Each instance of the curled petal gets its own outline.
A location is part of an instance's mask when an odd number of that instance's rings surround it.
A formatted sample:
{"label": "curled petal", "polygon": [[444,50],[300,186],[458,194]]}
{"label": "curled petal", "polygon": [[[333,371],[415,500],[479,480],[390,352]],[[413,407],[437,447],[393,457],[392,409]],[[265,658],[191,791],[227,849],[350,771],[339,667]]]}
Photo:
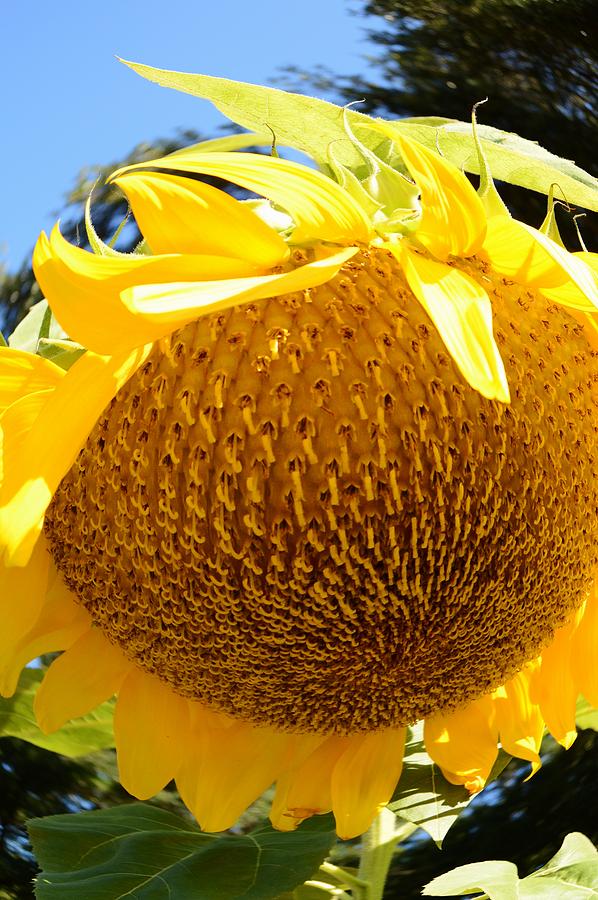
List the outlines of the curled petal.
{"label": "curled petal", "polygon": [[27,394],[54,388],[64,376],[64,370],[47,360],[35,354],[12,348],[0,347],[0,415],[14,402]]}
{"label": "curled petal", "polygon": [[446,260],[450,255],[464,257],[473,255],[481,248],[486,231],[486,215],[480,198],[467,178],[456,166],[417,142],[398,135],[395,130],[390,133],[397,142],[403,159],[421,194],[421,219],[416,231],[417,239],[438,259]]}
{"label": "curled petal", "polygon": [[505,216],[495,216],[488,220],[488,229],[483,248],[495,270],[513,280],[538,290],[557,303],[585,312],[595,312],[598,308],[598,280],[587,260],[580,255],[570,253],[541,232],[524,223]]}
{"label": "curled petal", "polygon": [[294,221],[293,243],[324,241],[335,243],[367,242],[373,234],[368,214],[341,186],[320,172],[295,162],[252,153],[202,152],[190,147],[188,151],[179,151],[171,157],[165,157],[119,170],[111,178],[116,179],[128,172],[146,168],[191,172],[223,178],[267,198],[287,211]]}
{"label": "curled petal", "polygon": [[289,255],[288,247],[280,235],[266,224],[245,204],[205,182],[164,173],[146,172],[129,172],[114,180],[128,197],[138,225],[154,254],[197,254],[241,258],[256,266],[268,268],[281,264]]}

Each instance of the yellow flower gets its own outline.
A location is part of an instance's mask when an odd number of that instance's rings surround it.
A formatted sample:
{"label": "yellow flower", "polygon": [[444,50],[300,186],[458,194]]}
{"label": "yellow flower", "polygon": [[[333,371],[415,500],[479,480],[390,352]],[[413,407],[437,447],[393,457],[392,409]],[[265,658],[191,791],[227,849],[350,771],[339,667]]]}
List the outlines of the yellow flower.
{"label": "yellow flower", "polygon": [[[544,725],[567,747],[573,739],[577,693],[598,704],[598,676],[591,663],[598,646],[596,345],[598,296],[595,255],[569,253],[544,235],[506,215],[490,215],[466,178],[453,166],[417,143],[401,139],[399,149],[420,194],[419,208],[402,217],[349,176],[343,184],[297,163],[249,153],[202,152],[200,147],[116,173],[152,255],[94,255],[68,244],[57,229],[37,241],[35,273],[60,325],[88,350],[66,373],[38,355],[0,349],[2,468],[0,530],[3,627],[0,637],[0,689],[9,696],[25,663],[44,652],[64,650],[46,674],[35,703],[40,726],[50,732],[116,694],[115,733],[121,782],[131,794],[145,800],[174,778],[184,800],[205,830],[226,829],[266,787],[277,782],[271,821],[284,830],[317,812],[333,809],[342,838],[363,832],[400,779],[406,725],[425,717],[425,745],[448,779],[479,791],[490,773],[499,745],[537,768]],[[220,176],[268,199],[273,205],[239,201],[192,176]]]}

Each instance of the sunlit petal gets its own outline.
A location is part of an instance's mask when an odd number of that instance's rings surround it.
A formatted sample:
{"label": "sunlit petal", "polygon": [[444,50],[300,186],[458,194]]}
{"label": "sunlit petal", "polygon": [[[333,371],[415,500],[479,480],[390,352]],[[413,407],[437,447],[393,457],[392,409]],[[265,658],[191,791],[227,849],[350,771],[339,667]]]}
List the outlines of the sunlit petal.
{"label": "sunlit petal", "polygon": [[293,243],[312,242],[318,240],[336,243],[368,242],[372,232],[369,217],[357,202],[338,184],[318,171],[288,160],[249,153],[214,152],[207,154],[191,148],[187,152],[179,150],[174,158],[165,157],[119,170],[111,178],[116,179],[126,172],[147,168],[173,170],[210,175],[228,180],[269,199],[286,210],[294,219]]}
{"label": "sunlit petal", "polygon": [[182,281],[197,282],[254,276],[263,268],[244,259],[226,257],[172,254],[159,256],[98,256],[76,247],[65,241],[56,225],[49,240],[42,233],[34,251],[33,263],[36,276],[57,320],[69,336],[89,349],[101,354],[111,354],[129,350],[153,340],[158,336],[155,327],[147,327],[140,317],[133,316],[120,297],[122,291],[134,285],[151,284],[165,284]]}
{"label": "sunlit petal", "polygon": [[417,239],[436,257],[445,261],[450,255],[465,257],[472,255],[481,248],[486,231],[486,216],[482,202],[469,180],[456,166],[417,142],[394,134],[405,164],[420,190],[422,211],[421,219],[416,232]]}
{"label": "sunlit petal", "polygon": [[15,401],[24,395],[53,388],[57,385],[64,375],[64,370],[38,355],[12,348],[0,347],[0,414]]}
{"label": "sunlit petal", "polygon": [[[0,544],[5,547],[5,563],[12,565],[26,565],[42,526],[45,511],[61,479],[70,468],[98,418],[120,388],[144,360],[151,348],[145,347],[123,356],[103,357],[88,352],[77,361],[53,391],[40,392],[43,396],[33,416],[27,418],[27,428],[19,432],[21,439],[15,440],[16,429],[7,427],[4,451],[4,479],[0,492]],[[5,417],[11,416],[18,404],[14,404],[5,412]],[[30,402],[37,394],[24,398],[20,403]]]}
{"label": "sunlit petal", "polygon": [[483,248],[495,270],[513,280],[539,290],[555,302],[583,311],[591,312],[598,308],[598,281],[585,256],[570,253],[536,229],[524,223],[505,216],[495,216],[488,220],[488,229]]}
{"label": "sunlit petal", "polygon": [[129,288],[122,293],[123,303],[134,313],[142,317],[145,323],[154,325],[156,337],[169,332],[205,314],[227,309],[233,306],[282,294],[298,291],[317,286],[330,280],[347,260],[356,254],[357,248],[348,248],[284,273],[218,282],[192,283],[178,283],[166,285],[149,285]]}
{"label": "sunlit petal", "polygon": [[196,179],[185,178],[165,173],[143,172],[129,172],[114,180],[127,195],[138,225],[153,252],[157,254],[202,254],[246,259],[251,264],[268,268],[281,264],[290,254],[284,239],[260,219],[250,208],[219,189]]}
{"label": "sunlit petal", "polygon": [[498,731],[494,719],[494,704],[490,697],[486,696],[453,713],[435,715],[426,719],[424,730],[424,738],[426,750],[435,763],[440,767],[445,777],[453,784],[462,784],[472,793],[480,791],[484,786],[489,776],[497,756]]}
{"label": "sunlit petal", "polygon": [[501,743],[505,751],[519,758],[529,760],[532,764],[532,774],[539,769],[541,763],[539,754],[544,728],[544,723],[538,706],[531,700],[530,683],[533,673],[532,668],[526,668],[492,694],[495,706],[496,723]]}
{"label": "sunlit petal", "polygon": [[387,248],[396,255],[403,267],[409,286],[432,320],[457,366],[468,383],[486,397],[508,403],[510,399],[509,389],[503,362],[493,334],[491,302],[483,288],[469,276],[455,268],[428,258],[413,251],[403,241],[398,244],[387,243]]}

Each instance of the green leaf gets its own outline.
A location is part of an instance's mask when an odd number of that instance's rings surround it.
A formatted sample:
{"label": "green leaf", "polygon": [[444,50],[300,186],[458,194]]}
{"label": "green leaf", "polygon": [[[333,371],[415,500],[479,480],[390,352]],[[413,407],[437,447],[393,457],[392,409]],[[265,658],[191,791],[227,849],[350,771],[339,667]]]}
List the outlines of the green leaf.
{"label": "green leaf", "polygon": [[580,696],[577,702],[576,711],[576,724],[580,729],[589,728],[598,731],[598,709],[594,708],[585,698]]}
{"label": "green leaf", "polygon": [[71,757],[82,756],[100,749],[114,746],[112,723],[113,713],[113,704],[109,702],[103,704],[87,715],[71,721],[54,734],[45,735],[38,727],[33,710],[33,700],[44,674],[43,670],[31,668],[23,669],[17,690],[11,699],[0,698],[0,737],[16,737],[43,748]]}
{"label": "green leaf", "polygon": [[38,344],[38,354],[64,369],[67,370],[86,352],[86,348],[75,342],[67,340],[59,340],[47,338],[40,338]]}
{"label": "green leaf", "polygon": [[6,340],[4,337],[4,336],[0,330],[0,347],[7,347],[8,345]]}
{"label": "green leaf", "polygon": [[36,354],[40,337],[55,340],[63,340],[68,337],[53,317],[50,323],[47,335],[42,333],[47,312],[49,308],[46,300],[41,300],[32,307],[24,318],[9,337],[8,346]]}
{"label": "green leaf", "polygon": [[487,861],[461,866],[432,880],[423,890],[425,896],[456,896],[483,891],[491,900],[532,900],[536,898],[558,898],[562,900],[587,900],[598,897],[598,852],[587,837],[580,833],[570,833],[565,838],[560,850],[547,864],[520,881],[515,864],[507,861]]}
{"label": "green leaf", "polygon": [[280,833],[267,826],[245,835],[212,835],[203,833],[193,824],[171,813],[142,802],[73,815],[63,815],[31,820],[28,827],[35,853],[42,870],[35,889],[38,900],[106,900],[127,895],[143,900],[168,900],[192,897],[197,900],[264,900],[277,897],[304,883],[318,867],[328,852],[335,836],[329,817],[323,822],[316,818],[305,823],[294,833]]}
{"label": "green leaf", "polygon": [[518,888],[519,881],[517,868],[513,863],[505,861],[487,861],[465,865],[457,868],[434,879],[424,887],[423,894],[427,896],[455,896],[478,892],[485,892],[491,900],[521,900]]}
{"label": "green leaf", "polygon": [[[406,744],[403,769],[397,790],[389,806],[400,817],[424,829],[440,847],[446,835],[459,816],[468,806],[473,798],[464,787],[450,784],[425,751],[423,739],[423,722],[410,729],[410,737]],[[495,778],[510,761],[510,757],[500,750],[497,762],[491,774],[491,779]]]}
{"label": "green leaf", "polygon": [[[163,70],[123,60],[125,64],[143,77],[155,83],[211,101],[230,120],[248,129],[262,133],[271,127],[278,144],[293,147],[307,153],[323,168],[327,168],[329,147],[334,146],[334,160],[356,172],[363,168],[363,158],[348,138],[343,125],[343,112],[355,136],[370,150],[379,152],[385,162],[397,163],[383,149],[385,141],[371,128],[372,118],[351,109],[345,110],[329,102],[272,88],[208,76]],[[598,181],[569,160],[562,160],[533,142],[488,126],[480,125],[478,133],[494,178],[524,187],[547,195],[552,184],[556,183],[567,202],[598,211]],[[433,150],[439,149],[450,160],[467,171],[480,174],[471,123],[435,117],[419,117],[391,123],[398,133],[414,138]]]}

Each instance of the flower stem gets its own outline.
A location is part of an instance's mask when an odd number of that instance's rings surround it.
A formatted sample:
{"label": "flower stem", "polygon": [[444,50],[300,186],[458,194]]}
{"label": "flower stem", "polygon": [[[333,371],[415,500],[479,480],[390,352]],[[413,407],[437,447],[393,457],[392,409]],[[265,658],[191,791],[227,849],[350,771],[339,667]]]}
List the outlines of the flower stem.
{"label": "flower stem", "polygon": [[387,808],[383,807],[365,835],[358,873],[358,880],[365,884],[363,891],[358,896],[364,900],[382,900],[386,880],[391,861],[397,844],[416,830],[418,826],[411,823],[403,823],[397,827],[397,819],[394,813]]}

